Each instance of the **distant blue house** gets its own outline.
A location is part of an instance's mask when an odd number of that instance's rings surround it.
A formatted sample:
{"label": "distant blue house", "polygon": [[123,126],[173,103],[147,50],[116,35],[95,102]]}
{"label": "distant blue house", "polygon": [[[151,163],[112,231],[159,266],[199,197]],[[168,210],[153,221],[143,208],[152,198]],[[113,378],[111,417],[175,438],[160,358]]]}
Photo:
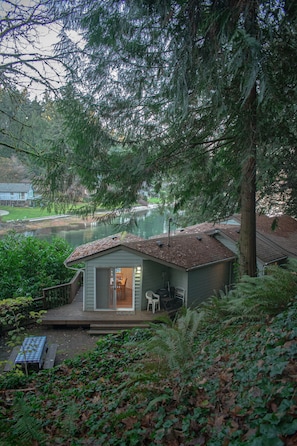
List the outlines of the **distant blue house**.
{"label": "distant blue house", "polygon": [[34,192],[31,183],[0,183],[0,204],[9,206],[14,205],[21,206],[27,205],[31,205],[34,198]]}

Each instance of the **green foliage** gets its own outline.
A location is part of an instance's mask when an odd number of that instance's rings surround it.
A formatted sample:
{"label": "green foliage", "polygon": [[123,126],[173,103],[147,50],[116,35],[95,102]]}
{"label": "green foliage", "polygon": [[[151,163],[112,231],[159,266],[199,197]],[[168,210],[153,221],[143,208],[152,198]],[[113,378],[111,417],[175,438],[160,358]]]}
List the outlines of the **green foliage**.
{"label": "green foliage", "polygon": [[22,445],[26,446],[30,446],[35,440],[40,445],[44,443],[46,438],[45,434],[42,431],[42,422],[32,415],[33,409],[24,399],[22,396],[18,396],[15,404],[16,414],[16,418],[15,422],[12,427],[14,434],[15,438],[18,438]]}
{"label": "green foliage", "polygon": [[[25,328],[24,325],[29,322],[34,323],[41,323],[42,315],[47,311],[43,310],[37,311],[31,311],[34,306],[34,302],[32,298],[19,297],[14,299],[5,299],[0,302],[0,331],[8,331],[8,338],[7,345],[14,347],[23,342]],[[28,370],[26,360],[26,353],[24,350],[25,360],[25,370],[27,376],[28,374]]]}
{"label": "green foliage", "polygon": [[10,327],[14,327],[16,326],[29,315],[30,308],[32,304],[33,299],[29,297],[18,297],[13,299],[12,298],[0,300],[0,318],[1,326],[6,327],[4,328]]}
{"label": "green foliage", "polygon": [[[293,119],[296,101],[295,74],[291,62],[296,56],[296,9],[275,1],[238,2],[232,9],[229,2],[152,1],[112,2],[91,0],[87,2],[63,2],[63,6],[53,6],[64,13],[66,29],[80,31],[85,38],[76,47],[73,41],[67,58],[70,43],[67,33],[60,46],[65,48],[66,62],[73,65],[73,50],[77,51],[77,70],[72,70],[72,80],[64,91],[63,111],[70,146],[65,144],[65,138],[57,142],[53,153],[65,155],[61,158],[61,166],[50,164],[56,172],[68,173],[69,162],[89,189],[99,191],[92,196],[95,202],[100,197],[112,206],[128,206],[136,197],[143,180],[158,190],[164,180],[170,180],[170,196],[177,209],[185,209],[196,216],[203,210],[209,219],[230,214],[239,208],[243,164],[251,154],[250,148],[257,147],[258,190],[270,198],[274,190],[288,190],[287,183],[294,185],[296,181],[294,162],[296,127]],[[58,192],[60,178],[47,182]],[[296,187],[289,189],[294,196]],[[52,176],[52,170],[48,171],[48,177]]]}
{"label": "green foliage", "polygon": [[63,262],[72,249],[63,239],[54,239],[51,243],[34,237],[11,233],[0,240],[0,268],[2,272],[0,279],[0,299],[4,299],[21,296],[41,297],[43,288],[67,282],[72,277],[73,273],[64,266]]}
{"label": "green foliage", "polygon": [[[172,326],[122,332],[117,335],[110,335],[100,339],[95,350],[68,361],[53,369],[31,377],[27,384],[30,392],[20,392],[22,407],[20,411],[19,397],[14,400],[14,392],[6,391],[7,397],[0,414],[0,427],[5,445],[16,444],[17,435],[13,427],[18,425],[18,434],[32,441],[45,433],[47,445],[66,444],[70,437],[75,439],[75,446],[82,446],[88,444],[121,446],[126,445],[152,444],[168,446],[175,444],[199,444],[218,446],[225,444],[237,446],[242,445],[288,444],[297,432],[296,406],[297,402],[295,389],[297,340],[297,302],[293,301],[288,308],[272,318],[256,322],[244,321],[227,327],[219,322],[215,325],[201,326],[200,318],[192,311],[181,316],[180,323],[177,319]],[[181,365],[188,375],[187,387],[181,392],[179,367],[181,354],[176,344],[183,343],[187,338],[192,348],[185,352],[184,359],[190,366]],[[157,349],[158,355],[163,351],[166,373],[153,353],[147,349],[151,338],[153,344],[159,340],[165,348]],[[178,359],[168,361],[169,354],[167,346],[173,344]],[[173,330],[180,333],[180,340],[166,341],[166,329],[171,339]],[[30,413],[31,425],[24,421]]]}
{"label": "green foliage", "polygon": [[206,323],[224,322],[228,323],[240,320],[246,320],[250,319],[255,320],[262,319],[277,314],[286,308],[296,300],[297,294],[297,263],[295,259],[290,259],[288,263],[282,266],[271,266],[267,268],[264,275],[256,278],[245,276],[237,283],[234,290],[224,293],[222,291],[205,302],[201,304],[200,308]]}
{"label": "green foliage", "polygon": [[[163,325],[156,327],[151,338],[144,343],[144,349],[150,353],[146,364],[151,375],[157,373],[161,376],[168,374],[172,375],[176,383],[176,387],[179,388],[177,398],[180,399],[185,389],[191,381],[193,362],[196,355],[196,349],[195,345],[202,318],[201,314],[194,310],[187,309],[184,313],[176,318],[171,327],[167,325]],[[160,395],[156,401],[149,403],[152,405],[159,401],[159,398],[166,399],[169,395]]]}
{"label": "green foliage", "polygon": [[[136,201],[144,181],[157,192],[167,185],[169,202],[173,203],[176,215],[181,209],[194,224],[203,212],[206,219],[217,220],[235,212],[242,214],[239,249],[240,253],[240,274],[256,275],[255,224],[256,192],[263,193],[264,202],[258,205],[268,208],[274,205],[275,196],[281,201],[280,205],[296,215],[296,153],[295,144],[297,129],[294,118],[296,105],[296,75],[291,63],[297,57],[296,36],[296,9],[288,2],[258,0],[251,2],[237,1],[231,8],[230,1],[198,1],[182,0],[111,2],[103,0],[65,1],[55,9],[63,10],[65,30],[78,32],[84,38],[76,45],[72,41],[70,54],[68,32],[60,43],[65,50],[66,63],[73,65],[73,49],[77,51],[77,69],[72,70],[68,85],[63,90],[62,112],[66,130],[60,139],[55,141],[46,168],[47,174],[42,181],[52,200],[66,200],[68,191],[63,185],[64,177],[74,184],[77,175],[88,190],[94,191],[91,198],[94,205],[100,202],[110,208],[126,208]],[[54,155],[59,155],[58,164]]]}
{"label": "green foliage", "polygon": [[21,388],[25,386],[28,380],[28,376],[18,367],[14,367],[11,371],[1,374],[0,375],[0,389],[3,390],[14,389]]}
{"label": "green foliage", "polygon": [[188,309],[185,314],[177,318],[171,328],[165,325],[155,329],[154,334],[146,344],[148,350],[158,357],[160,362],[167,364],[169,370],[176,371],[182,375],[184,371],[184,367],[188,367],[191,360],[193,360],[194,353],[193,349],[201,319],[201,315],[197,311]]}

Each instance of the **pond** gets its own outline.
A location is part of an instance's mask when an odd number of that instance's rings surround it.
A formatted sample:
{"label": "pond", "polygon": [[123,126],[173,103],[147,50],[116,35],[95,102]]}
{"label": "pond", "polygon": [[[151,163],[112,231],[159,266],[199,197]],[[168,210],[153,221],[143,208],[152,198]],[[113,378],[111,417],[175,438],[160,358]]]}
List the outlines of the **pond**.
{"label": "pond", "polygon": [[143,238],[148,238],[154,235],[162,234],[168,232],[168,222],[170,216],[168,212],[161,214],[158,209],[154,209],[150,210],[140,211],[132,215],[128,215],[118,217],[110,223],[103,223],[95,222],[82,229],[71,229],[71,227],[57,228],[53,227],[46,230],[46,234],[43,230],[37,230],[28,232],[27,235],[33,235],[39,238],[48,240],[49,241],[54,237],[59,237],[65,239],[71,246],[75,247],[122,231],[126,231]]}

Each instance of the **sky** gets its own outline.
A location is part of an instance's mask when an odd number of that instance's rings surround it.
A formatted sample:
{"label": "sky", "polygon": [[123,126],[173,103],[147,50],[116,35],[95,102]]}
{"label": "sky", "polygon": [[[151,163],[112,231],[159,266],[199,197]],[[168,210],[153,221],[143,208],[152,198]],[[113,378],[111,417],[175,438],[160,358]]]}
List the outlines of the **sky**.
{"label": "sky", "polygon": [[[8,2],[5,0],[0,0],[0,86],[10,83],[20,89],[28,88],[31,96],[41,97],[46,89],[45,85],[48,81],[56,88],[62,84],[63,78],[63,72],[62,65],[57,62],[46,60],[54,54],[54,46],[58,41],[58,34],[61,27],[57,24],[43,26],[39,25],[32,28],[24,26],[19,26],[24,24],[28,11],[26,7],[33,2],[36,3],[35,0],[13,0]],[[44,11],[39,11],[40,15]],[[15,9],[12,5],[16,5]]]}

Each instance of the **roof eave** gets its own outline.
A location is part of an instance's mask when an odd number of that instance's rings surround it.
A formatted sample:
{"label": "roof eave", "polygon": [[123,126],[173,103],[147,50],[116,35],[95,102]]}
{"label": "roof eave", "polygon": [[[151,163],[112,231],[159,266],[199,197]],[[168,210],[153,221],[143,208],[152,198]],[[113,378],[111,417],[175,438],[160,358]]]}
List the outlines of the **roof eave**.
{"label": "roof eave", "polygon": [[287,260],[288,258],[288,256],[281,256],[283,257],[276,258],[272,260],[268,261],[264,261],[259,258],[260,261],[266,266],[267,266],[274,263],[284,260]]}
{"label": "roof eave", "polygon": [[189,271],[191,271],[208,266],[214,265],[215,264],[229,262],[233,261],[237,259],[237,256],[232,256],[234,257],[229,257],[224,259],[220,259],[218,260],[206,263],[196,266],[189,268],[186,269],[187,273]]}
{"label": "roof eave", "polygon": [[65,261],[66,264],[70,266],[81,262],[85,262],[91,260],[95,258],[100,257],[107,254],[108,253],[115,251],[123,247],[121,246],[123,245],[118,245],[114,247],[111,247],[102,251],[92,254],[81,257],[74,260],[72,260],[69,262]]}

